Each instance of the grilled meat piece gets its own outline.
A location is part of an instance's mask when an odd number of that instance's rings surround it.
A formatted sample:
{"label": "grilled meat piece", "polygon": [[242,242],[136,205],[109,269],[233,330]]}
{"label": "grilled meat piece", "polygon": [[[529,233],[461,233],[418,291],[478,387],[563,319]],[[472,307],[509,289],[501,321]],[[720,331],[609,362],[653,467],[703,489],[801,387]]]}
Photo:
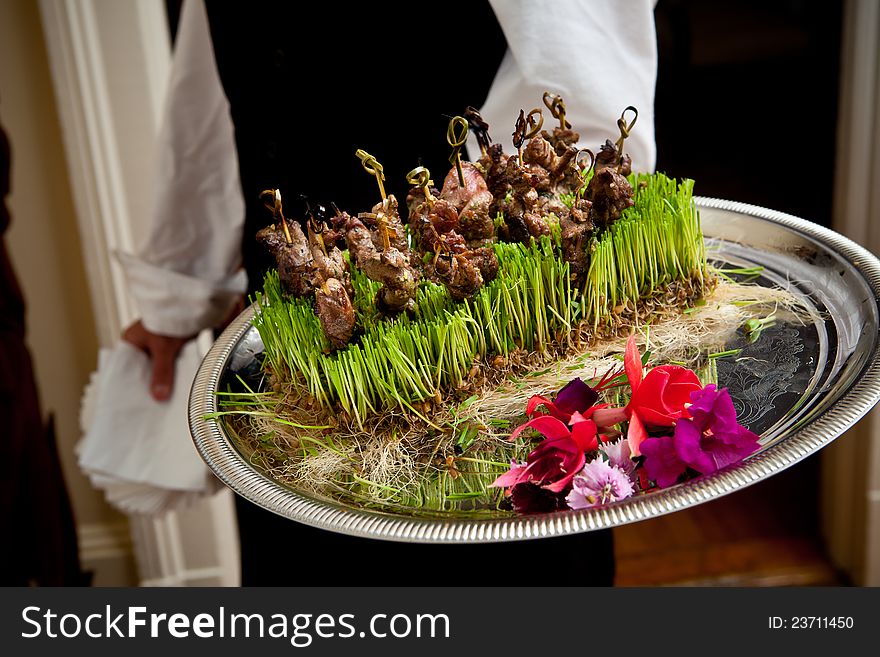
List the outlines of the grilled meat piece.
{"label": "grilled meat piece", "polygon": [[580,134],[569,128],[564,129],[559,127],[554,127],[552,134],[547,132],[546,130],[541,132],[541,136],[552,145],[558,155],[562,155],[569,146],[575,146],[580,139]]}
{"label": "grilled meat piece", "polygon": [[586,199],[592,202],[590,217],[593,224],[601,229],[605,229],[617,220],[625,209],[633,205],[633,190],[626,177],[631,171],[631,159],[627,156],[621,156],[615,144],[607,139],[596,158],[594,174],[585,193]]}
{"label": "grilled meat piece", "polygon": [[507,162],[505,175],[510,186],[510,191],[503,205],[504,216],[509,228],[508,233],[511,237],[519,232],[521,225],[526,227],[528,238],[515,240],[527,243],[532,237],[537,238],[543,235],[550,235],[549,225],[537,212],[537,207],[539,196],[535,188],[537,179],[517,163],[517,159],[510,157]]}
{"label": "grilled meat piece", "polygon": [[348,273],[342,252],[334,246],[328,247],[324,239],[325,233],[314,232],[309,226],[309,243],[316,276],[320,280],[335,278],[341,281],[348,277]]}
{"label": "grilled meat piece", "polygon": [[601,229],[605,229],[619,219],[624,210],[634,205],[633,196],[633,190],[628,180],[613,167],[606,167],[594,174],[587,188],[585,195],[587,199],[593,203],[590,212],[590,218],[593,224]]}
{"label": "grilled meat piece", "polygon": [[406,235],[398,210],[398,203],[394,195],[389,195],[386,199],[376,204],[370,213],[359,213],[358,218],[370,229],[373,241],[377,249],[384,249],[385,245],[383,234],[383,229],[387,234],[390,246],[399,250],[405,254],[409,250]]}
{"label": "grilled meat piece", "polygon": [[590,254],[587,249],[593,233],[594,227],[590,218],[591,202],[585,199],[577,199],[573,207],[560,218],[560,223],[563,257],[570,265],[571,280],[575,287],[580,287],[586,280],[586,276],[589,270]]}
{"label": "grilled meat piece", "polygon": [[462,254],[479,269],[484,284],[487,284],[496,278],[499,270],[499,263],[494,251],[491,247],[479,247]]}
{"label": "grilled meat piece", "polygon": [[428,219],[436,231],[441,234],[447,233],[453,231],[458,231],[460,224],[460,218],[459,213],[455,206],[446,199],[441,197],[435,201],[428,214]]}
{"label": "grilled meat piece", "polygon": [[341,349],[345,347],[351,339],[356,326],[356,317],[349,293],[342,282],[336,278],[328,278],[315,288],[316,313],[320,321],[323,331],[334,348]]}
{"label": "grilled meat piece", "polygon": [[295,297],[305,297],[310,295],[313,289],[312,280],[312,257],[308,242],[299,224],[286,220],[292,243],[287,242],[283,228],[279,225],[270,225],[258,231],[256,236],[257,240],[263,244],[276,259],[279,272],[279,276],[283,289],[289,294]]}
{"label": "grilled meat piece", "polygon": [[454,254],[449,256],[441,255],[433,265],[439,279],[447,288],[452,298],[459,301],[473,296],[483,285],[483,279],[479,267],[463,254]]}
{"label": "grilled meat piece", "polygon": [[[406,203],[409,219],[416,215],[422,214],[426,215],[430,208],[425,196],[424,188],[419,186],[412,186],[409,191],[406,198]],[[435,188],[431,186],[430,191],[432,198],[436,200],[440,192]]]}
{"label": "grilled meat piece", "polygon": [[335,238],[335,231],[325,230],[321,232],[314,232],[309,225],[309,243],[313,261],[313,272],[314,284],[316,288],[326,281],[332,279],[338,280],[343,286],[350,298],[354,298],[354,291],[351,285],[349,269],[341,250],[333,244],[328,244],[327,240],[328,234],[331,238]]}
{"label": "grilled meat piece", "polygon": [[[468,242],[495,238],[495,229],[491,211],[494,196],[488,189],[486,180],[480,170],[473,163],[463,162],[462,169],[465,185],[461,187],[456,168],[452,168],[446,177],[438,202],[446,201],[458,212],[458,225],[450,228],[459,231]],[[446,232],[437,226],[439,232]]]}
{"label": "grilled meat piece", "polygon": [[563,192],[571,192],[572,182],[577,186],[577,178],[572,178],[579,174],[574,162],[578,152],[576,146],[568,146],[558,153],[548,141],[541,136],[537,136],[530,141],[523,153],[523,161],[528,164],[527,168],[529,172],[541,177],[540,182],[535,186],[538,192],[550,192],[556,194]]}
{"label": "grilled meat piece", "polygon": [[451,168],[444,181],[440,197],[446,200],[460,212],[475,194],[488,190],[486,181],[482,174],[476,166],[469,162],[461,162],[464,186],[460,184],[456,167]]}
{"label": "grilled meat piece", "polygon": [[379,291],[377,298],[378,305],[383,312],[394,313],[415,308],[414,298],[417,290],[418,275],[412,266],[406,253],[392,246],[385,250],[377,249],[370,231],[360,219],[349,217],[346,228],[346,239],[349,246],[349,252],[355,263],[370,279],[383,284]]}
{"label": "grilled meat piece", "polygon": [[553,170],[559,157],[550,143],[541,136],[537,136],[530,140],[523,152],[523,160],[525,163],[536,164],[548,171]]}
{"label": "grilled meat piece", "polygon": [[542,217],[552,213],[556,215],[560,219],[568,215],[569,209],[561,199],[557,196],[542,196],[538,198],[537,211]]}
{"label": "grilled meat piece", "polygon": [[495,226],[490,211],[493,200],[492,194],[487,190],[481,190],[472,196],[459,214],[459,230],[464,238],[469,243],[477,241],[493,240],[496,236]]}
{"label": "grilled meat piece", "polygon": [[479,164],[486,170],[485,178],[488,190],[493,196],[493,201],[490,207],[490,215],[495,216],[500,211],[507,195],[510,191],[510,185],[505,175],[510,156],[504,153],[500,142],[490,145],[486,155],[480,158]]}
{"label": "grilled meat piece", "polygon": [[631,159],[629,155],[625,154],[620,154],[616,145],[609,138],[600,148],[599,154],[596,156],[595,171],[597,173],[607,168],[612,168],[625,177],[631,174]]}

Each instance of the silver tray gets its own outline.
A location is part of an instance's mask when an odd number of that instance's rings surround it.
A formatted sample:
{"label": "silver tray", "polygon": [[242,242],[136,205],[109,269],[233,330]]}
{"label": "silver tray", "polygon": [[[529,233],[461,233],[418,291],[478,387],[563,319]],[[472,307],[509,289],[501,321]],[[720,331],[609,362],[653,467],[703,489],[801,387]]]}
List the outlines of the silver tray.
{"label": "silver tray", "polygon": [[382,512],[344,504],[287,488],[252,467],[237,450],[221,422],[202,419],[218,410],[216,392],[229,375],[255,368],[263,344],[252,325],[253,307],[243,312],[221,335],[203,361],[192,386],[189,408],[190,429],[198,452],[220,480],[241,496],[275,513],[312,526],[357,536],[408,542],[441,543],[497,542],[564,535],[612,527],[655,517],[706,502],[751,485],[789,467],[833,441],[870,410],[880,398],[880,359],[878,355],[878,300],[880,296],[880,261],[865,249],[834,232],[790,215],[744,204],[706,198],[696,198],[712,260],[737,266],[761,265],[766,269],[757,283],[766,285],[786,283],[816,314],[812,325],[778,323],[753,344],[735,344],[744,350],[735,361],[718,361],[719,385],[729,387],[742,423],[761,435],[762,449],[735,466],[672,487],[631,498],[605,507],[552,513],[477,519]]}

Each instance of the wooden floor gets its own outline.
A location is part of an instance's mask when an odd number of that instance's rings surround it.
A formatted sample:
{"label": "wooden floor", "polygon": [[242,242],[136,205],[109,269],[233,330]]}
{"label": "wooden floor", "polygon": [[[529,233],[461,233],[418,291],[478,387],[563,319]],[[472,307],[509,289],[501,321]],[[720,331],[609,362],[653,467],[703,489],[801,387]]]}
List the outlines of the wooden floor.
{"label": "wooden floor", "polygon": [[819,538],[816,494],[818,475],[815,464],[809,460],[766,481],[709,503],[654,519],[624,526],[615,530],[615,550],[617,565],[616,586],[816,586],[845,584],[829,563]]}

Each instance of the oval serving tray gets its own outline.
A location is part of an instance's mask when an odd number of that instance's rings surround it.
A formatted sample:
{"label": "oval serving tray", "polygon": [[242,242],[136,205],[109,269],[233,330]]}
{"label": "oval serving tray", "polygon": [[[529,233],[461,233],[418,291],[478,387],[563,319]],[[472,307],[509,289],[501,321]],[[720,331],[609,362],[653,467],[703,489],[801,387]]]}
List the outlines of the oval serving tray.
{"label": "oval serving tray", "polygon": [[793,216],[749,205],[707,198],[696,198],[711,261],[735,267],[764,266],[758,285],[784,284],[815,312],[811,324],[778,322],[751,345],[739,337],[727,347],[742,349],[737,358],[718,360],[719,385],[729,388],[742,423],[761,435],[762,449],[735,466],[675,486],[626,499],[605,507],[555,513],[474,518],[382,512],[346,504],[291,489],[253,468],[239,453],[221,421],[203,419],[218,410],[216,393],[226,378],[255,368],[263,344],[252,322],[254,307],[247,309],[223,332],[203,361],[192,386],[189,408],[190,429],[198,452],[219,479],[248,500],[285,517],[317,527],[363,537],[409,542],[452,543],[500,542],[563,535],[611,527],[655,517],[715,499],[776,474],[835,440],[880,400],[880,358],[878,354],[878,301],[880,297],[880,262],[870,252],[836,233]]}

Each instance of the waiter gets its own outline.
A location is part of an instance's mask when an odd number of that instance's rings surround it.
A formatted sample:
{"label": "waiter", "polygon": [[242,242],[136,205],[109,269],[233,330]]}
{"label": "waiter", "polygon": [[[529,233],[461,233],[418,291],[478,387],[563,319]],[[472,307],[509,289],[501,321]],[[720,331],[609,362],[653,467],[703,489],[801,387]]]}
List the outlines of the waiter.
{"label": "waiter", "polygon": [[[371,152],[384,164],[389,192],[406,197],[404,174],[421,162],[441,180],[448,169],[447,121],[469,105],[480,106],[494,137],[506,144],[519,108],[531,109],[548,89],[566,97],[569,119],[586,143],[599,144],[627,104],[640,107],[640,133],[627,143],[637,169],[654,169],[653,98],[656,75],[656,47],[651,0],[535,3],[522,1],[492,2],[311,4],[307,13],[291,2],[248,4],[187,0],[183,7],[161,140],[156,200],[149,237],[137,257],[124,257],[124,265],[144,318],[126,331],[125,338],[151,355],[154,367],[151,394],[158,399],[168,399],[173,383],[174,359],[185,341],[205,327],[215,327],[237,308],[246,289],[257,290],[271,261],[252,237],[269,220],[258,193],[276,186],[291,200],[299,193],[355,211],[375,204],[375,189],[353,154],[358,147]],[[308,527],[271,514],[237,497],[244,584],[447,584],[493,571],[515,577],[530,563],[549,559],[571,565],[570,584],[612,584],[613,553],[610,530],[535,541],[463,546],[405,544],[349,537]]]}

